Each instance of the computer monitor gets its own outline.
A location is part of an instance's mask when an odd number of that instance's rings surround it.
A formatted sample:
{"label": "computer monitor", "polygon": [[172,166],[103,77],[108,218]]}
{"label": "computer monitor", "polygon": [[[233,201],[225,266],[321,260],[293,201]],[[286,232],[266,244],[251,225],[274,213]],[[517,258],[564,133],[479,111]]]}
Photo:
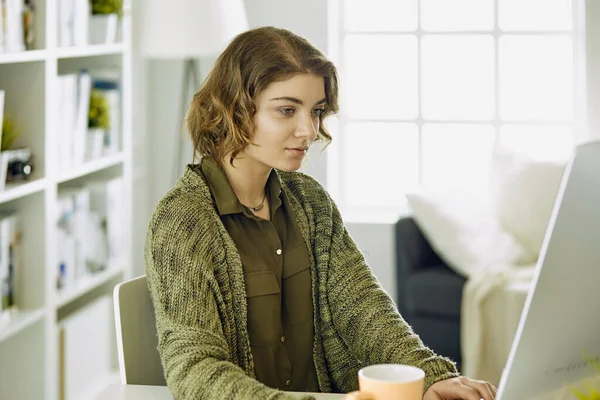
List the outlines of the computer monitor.
{"label": "computer monitor", "polygon": [[532,398],[552,391],[594,375],[597,371],[586,360],[600,360],[600,141],[578,146],[567,164],[546,233],[545,238],[513,343],[498,389],[498,400],[518,400]]}

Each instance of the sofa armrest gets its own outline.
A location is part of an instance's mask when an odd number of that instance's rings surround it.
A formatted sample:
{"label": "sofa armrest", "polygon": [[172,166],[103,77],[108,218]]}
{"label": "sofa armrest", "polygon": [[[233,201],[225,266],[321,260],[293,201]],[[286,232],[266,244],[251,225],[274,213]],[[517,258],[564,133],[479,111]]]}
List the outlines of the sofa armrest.
{"label": "sofa armrest", "polygon": [[405,273],[409,274],[417,270],[444,263],[434,251],[418,226],[412,216],[406,216],[399,219],[396,225],[396,233],[395,237],[396,245],[396,257],[398,269]]}
{"label": "sofa armrest", "polygon": [[430,245],[412,216],[403,216],[396,222],[395,231],[396,267],[397,291],[397,303],[401,313],[406,313],[404,300],[408,278],[413,274],[421,270],[433,267],[448,267],[440,258]]}

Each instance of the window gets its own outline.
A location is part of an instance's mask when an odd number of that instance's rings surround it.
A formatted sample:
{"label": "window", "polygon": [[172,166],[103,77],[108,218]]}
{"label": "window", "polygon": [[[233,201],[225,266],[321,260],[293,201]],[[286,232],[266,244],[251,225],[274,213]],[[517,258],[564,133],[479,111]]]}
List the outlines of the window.
{"label": "window", "polygon": [[328,162],[329,189],[342,208],[355,211],[393,209],[405,203],[404,193],[421,184],[428,186],[486,185],[493,149],[499,145],[543,159],[567,158],[575,142],[579,120],[577,102],[582,97],[577,84],[580,78],[579,29],[576,0],[330,0],[330,55],[339,68],[341,85],[339,118],[329,121],[334,137]]}

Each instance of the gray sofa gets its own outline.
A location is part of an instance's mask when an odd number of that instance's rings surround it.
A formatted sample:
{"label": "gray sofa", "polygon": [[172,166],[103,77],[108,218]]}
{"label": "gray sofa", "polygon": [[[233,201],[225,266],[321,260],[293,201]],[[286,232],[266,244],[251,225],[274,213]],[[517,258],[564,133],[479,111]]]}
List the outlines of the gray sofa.
{"label": "gray sofa", "polygon": [[460,315],[463,284],[467,281],[448,267],[433,250],[412,217],[407,216],[401,218],[396,225],[397,298],[398,308],[405,320],[410,324],[426,345],[433,349],[436,353],[454,359],[460,368],[461,361],[460,338]]}

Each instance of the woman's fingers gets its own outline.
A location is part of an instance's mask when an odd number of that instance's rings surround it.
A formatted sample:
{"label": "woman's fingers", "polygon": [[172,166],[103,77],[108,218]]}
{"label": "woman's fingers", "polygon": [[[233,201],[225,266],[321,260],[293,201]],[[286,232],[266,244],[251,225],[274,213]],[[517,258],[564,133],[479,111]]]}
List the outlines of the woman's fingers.
{"label": "woman's fingers", "polygon": [[496,388],[491,384],[489,382],[476,380],[465,378],[461,379],[462,384],[476,391],[479,395],[481,399],[488,400],[494,400],[496,396]]}
{"label": "woman's fingers", "polygon": [[372,400],[372,398],[368,393],[356,391],[354,392],[348,393],[344,399],[345,400]]}
{"label": "woman's fingers", "polygon": [[483,397],[483,395],[479,393],[479,391],[469,386],[463,384],[462,386],[457,389],[457,395],[460,395],[459,399],[464,400],[480,400],[486,397]]}

